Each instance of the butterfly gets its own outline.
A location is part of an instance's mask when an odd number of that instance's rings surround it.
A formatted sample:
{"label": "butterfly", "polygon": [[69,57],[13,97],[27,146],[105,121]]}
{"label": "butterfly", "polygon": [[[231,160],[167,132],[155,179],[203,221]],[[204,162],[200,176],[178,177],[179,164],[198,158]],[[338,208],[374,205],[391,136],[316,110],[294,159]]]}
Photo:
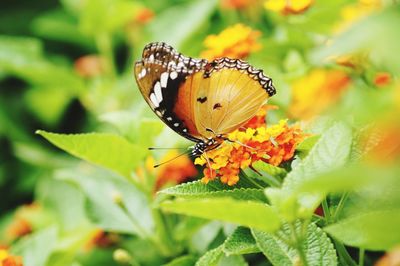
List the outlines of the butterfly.
{"label": "butterfly", "polygon": [[262,70],[255,68],[246,62],[239,59],[219,58],[210,62],[204,59],[197,59],[185,56],[178,52],[172,47],[162,42],[154,42],[145,46],[142,55],[142,59],[134,64],[134,73],[139,89],[144,98],[151,108],[163,122],[180,135],[196,143],[191,151],[191,155],[196,157],[207,151],[217,148],[223,141],[227,140],[227,134],[239,128],[254,116],[265,103],[269,97],[273,96],[276,92],[271,79],[263,74]]}

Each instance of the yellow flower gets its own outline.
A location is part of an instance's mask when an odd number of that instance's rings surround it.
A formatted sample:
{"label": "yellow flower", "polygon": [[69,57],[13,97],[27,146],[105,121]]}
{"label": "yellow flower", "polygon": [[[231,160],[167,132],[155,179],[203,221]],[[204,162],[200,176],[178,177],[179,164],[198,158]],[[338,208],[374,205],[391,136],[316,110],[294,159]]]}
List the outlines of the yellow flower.
{"label": "yellow flower", "polygon": [[257,41],[261,33],[250,28],[242,24],[236,24],[226,29],[217,35],[210,35],[205,39],[204,43],[206,50],[202,52],[201,56],[206,59],[211,60],[221,57],[235,58],[242,59],[248,56],[252,52],[257,51],[262,47]]}
{"label": "yellow flower", "polygon": [[284,15],[295,14],[299,14],[304,12],[305,11],[313,4],[313,0],[268,0],[264,3],[264,7],[268,10]]}
{"label": "yellow flower", "polygon": [[348,86],[350,82],[350,79],[344,71],[332,70],[317,69],[314,70],[306,76],[296,81],[292,85],[292,102],[288,112],[292,117],[296,118],[309,119],[323,112],[324,111],[339,99],[343,92]]}
{"label": "yellow flower", "polygon": [[7,249],[3,248],[0,248],[0,265],[3,266],[23,266],[22,257],[18,256],[14,256],[9,254]]}
{"label": "yellow flower", "polygon": [[341,10],[341,17],[342,19],[340,23],[334,27],[334,32],[340,32],[345,30],[353,23],[370,14],[375,11],[380,10],[383,6],[383,4],[381,0],[360,0],[356,3],[352,4],[345,7]]}
{"label": "yellow flower", "polygon": [[196,162],[207,167],[204,171],[203,183],[206,183],[219,176],[221,182],[225,183],[231,186],[238,182],[240,169],[244,169],[250,166],[253,162],[261,160],[276,166],[285,161],[289,160],[293,157],[296,146],[302,141],[305,136],[297,126],[289,127],[286,120],[281,120],[278,124],[268,127],[265,122],[265,108],[259,114],[240,129],[236,130],[228,135],[229,141],[224,142],[216,149],[207,152],[201,157],[207,157],[210,165],[206,165],[206,159],[202,158],[196,160]]}

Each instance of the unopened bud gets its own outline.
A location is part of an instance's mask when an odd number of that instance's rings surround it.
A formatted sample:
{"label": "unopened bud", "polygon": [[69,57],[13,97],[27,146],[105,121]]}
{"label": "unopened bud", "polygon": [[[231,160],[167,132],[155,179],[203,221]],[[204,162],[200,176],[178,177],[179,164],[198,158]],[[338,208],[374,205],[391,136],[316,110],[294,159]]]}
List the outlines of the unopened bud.
{"label": "unopened bud", "polygon": [[118,263],[122,265],[126,265],[130,263],[132,259],[131,255],[125,250],[123,249],[116,249],[113,254],[113,259]]}

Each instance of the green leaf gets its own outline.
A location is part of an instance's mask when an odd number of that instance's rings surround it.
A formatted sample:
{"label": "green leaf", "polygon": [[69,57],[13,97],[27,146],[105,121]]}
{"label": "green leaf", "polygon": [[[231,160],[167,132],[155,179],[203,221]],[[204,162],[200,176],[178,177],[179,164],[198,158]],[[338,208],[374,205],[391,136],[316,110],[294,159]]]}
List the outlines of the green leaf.
{"label": "green leaf", "polygon": [[286,209],[288,207],[285,202],[296,200],[300,206],[304,207],[307,211],[308,209],[311,216],[313,210],[319,205],[323,195],[320,193],[313,193],[305,195],[301,195],[297,198],[294,192],[305,182],[315,177],[340,168],[344,166],[348,160],[351,148],[352,140],[352,133],[350,128],[341,123],[336,123],[325,132],[311,150],[306,158],[295,166],[291,172],[286,176],[281,190],[275,190],[267,189],[266,193],[272,201],[282,206],[281,211],[287,211],[288,216],[294,210]]}
{"label": "green leaf", "polygon": [[46,265],[46,261],[47,261],[55,246],[57,239],[57,229],[54,227],[50,227],[37,232],[22,239],[13,246],[11,250],[12,253],[23,257],[24,265],[27,266],[41,266]]}
{"label": "green leaf", "polygon": [[[113,176],[109,173],[92,168],[86,165],[86,169],[85,173],[74,171],[58,171],[55,176],[62,180],[68,181],[79,186],[84,193],[87,199],[86,204],[86,211],[89,217],[96,225],[106,230],[114,231],[124,233],[137,234],[143,237],[153,231],[154,224],[151,216],[149,203],[145,195],[129,182],[124,179]],[[115,201],[115,197],[119,197],[125,209],[121,208]]]}
{"label": "green leaf", "polygon": [[268,205],[260,202],[235,200],[230,198],[212,198],[210,199],[178,199],[174,201],[166,201],[160,204],[163,210],[198,217],[208,219],[214,219],[256,228],[270,232],[273,232],[279,228],[280,221],[275,211]]}
{"label": "green leaf", "polygon": [[218,180],[213,180],[208,183],[209,184],[205,184],[200,180],[197,181],[189,182],[165,189],[158,192],[158,193],[163,194],[182,197],[193,196],[203,196],[204,194],[208,194],[217,192],[226,191],[224,192],[231,191],[238,188],[247,188],[246,184],[245,184],[240,180],[235,186],[231,186],[224,184]]}
{"label": "green leaf", "polygon": [[51,178],[41,178],[36,186],[36,199],[42,204],[53,211],[56,215],[59,221],[62,230],[69,231],[77,228],[88,223],[85,213],[84,206],[84,197],[82,192],[72,185],[62,181]]}
{"label": "green leaf", "polygon": [[126,0],[89,0],[84,2],[83,7],[80,14],[80,28],[84,34],[91,36],[95,36],[99,34],[109,33],[113,33],[119,30],[130,21],[131,21],[134,16],[136,11],[141,6],[137,3]]}
{"label": "green leaf", "polygon": [[[302,248],[305,254],[308,265],[316,265],[320,266],[327,265],[325,266],[337,265],[337,259],[336,252],[331,241],[323,231],[313,223],[310,223],[307,228],[307,238],[303,241]],[[252,229],[252,233],[257,242],[258,246],[271,263],[275,266],[283,266],[298,265],[299,261],[298,251],[289,246],[280,238],[275,235],[257,230]],[[292,233],[289,226],[285,225],[282,230],[281,233],[290,239]],[[299,231],[300,226],[296,226],[296,231]]]}
{"label": "green leaf", "polygon": [[[217,0],[198,0],[187,2],[189,4],[170,7],[155,18],[155,20],[151,23],[149,28],[153,38],[163,41],[178,48],[187,38],[202,26],[209,18],[211,14],[215,9],[217,5]],[[185,23],[176,23],[176,17],[179,17],[181,21],[185,21]]]}
{"label": "green leaf", "polygon": [[93,48],[93,41],[86,36],[83,35],[78,29],[78,23],[77,19],[70,14],[61,9],[55,9],[35,17],[32,22],[31,28],[35,35],[48,39],[76,44],[80,45],[86,48]]}
{"label": "green leaf", "polygon": [[171,195],[180,197],[191,198],[201,198],[208,197],[206,198],[217,197],[228,197],[239,200],[247,200],[260,201],[265,202],[266,198],[264,193],[262,189],[250,188],[230,188],[218,190],[221,188],[229,187],[227,185],[223,185],[219,180],[215,180],[218,182],[213,181],[207,184],[205,184],[200,181],[196,181],[179,185],[163,190],[158,193],[162,194]]}
{"label": "green leaf", "polygon": [[51,133],[39,130],[37,133],[44,137],[56,146],[79,158],[111,170],[124,176],[130,179],[130,174],[137,166],[144,156],[146,151],[145,148],[132,144],[125,139],[117,135],[112,134],[100,133],[76,134],[61,134]]}
{"label": "green leaf", "polygon": [[234,255],[232,256],[225,256],[221,258],[218,264],[218,266],[248,266],[248,264],[242,256],[238,255]]}
{"label": "green leaf", "polygon": [[360,213],[342,220],[335,224],[325,227],[324,230],[337,239],[350,246],[359,247],[372,250],[388,250],[392,248],[400,242],[400,234],[398,233],[398,227],[400,223],[400,210],[398,209]]}
{"label": "green leaf", "polygon": [[282,178],[286,176],[287,174],[286,170],[282,168],[274,166],[270,164],[265,163],[261,161],[256,161],[252,166],[258,171],[267,173],[275,177]]}
{"label": "green leaf", "polygon": [[218,265],[219,260],[222,258],[223,254],[222,246],[220,246],[216,248],[211,250],[206,253],[196,262],[195,266],[214,266]]}
{"label": "green leaf", "polygon": [[237,227],[233,233],[227,238],[223,245],[223,249],[224,253],[228,256],[233,255],[240,255],[245,254],[256,253],[260,252],[260,251],[254,238],[251,233],[250,229],[243,227]]}
{"label": "green leaf", "polygon": [[26,105],[35,116],[48,125],[53,126],[57,125],[69,104],[73,98],[70,92],[67,91],[62,88],[57,89],[53,87],[40,87],[38,88],[31,88],[23,95]]}
{"label": "green leaf", "polygon": [[196,263],[197,259],[195,256],[191,255],[186,255],[176,258],[170,262],[166,264],[162,265],[165,266],[192,266]]}

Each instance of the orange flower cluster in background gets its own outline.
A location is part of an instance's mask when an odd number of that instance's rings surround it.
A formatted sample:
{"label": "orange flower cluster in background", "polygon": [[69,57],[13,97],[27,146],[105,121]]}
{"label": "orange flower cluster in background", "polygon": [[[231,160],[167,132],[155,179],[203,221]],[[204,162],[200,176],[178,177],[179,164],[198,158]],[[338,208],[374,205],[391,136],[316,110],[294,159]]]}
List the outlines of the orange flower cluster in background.
{"label": "orange flower cluster in background", "polygon": [[257,51],[261,49],[261,45],[257,41],[261,34],[262,33],[242,24],[236,24],[232,26],[227,28],[223,31],[217,35],[210,35],[205,39],[204,43],[206,50],[201,53],[201,57],[211,60],[222,57],[234,58],[237,59],[243,59],[247,57],[251,52]]}
{"label": "orange flower cluster in background", "polygon": [[81,77],[88,78],[92,78],[100,75],[104,73],[104,61],[100,56],[96,55],[86,55],[77,59],[74,64],[75,70]]}
{"label": "orange flower cluster in background", "polygon": [[379,259],[375,265],[376,266],[396,266],[400,265],[400,247],[398,246],[391,250],[391,251],[386,253],[383,257]]}
{"label": "orange flower cluster in background", "polygon": [[12,242],[20,238],[33,232],[34,231],[34,227],[31,221],[34,216],[39,214],[42,210],[41,206],[36,203],[31,204],[22,206],[16,211],[14,216],[10,223],[7,226],[5,230],[6,235],[8,242]]}
{"label": "orange flower cluster in background", "polygon": [[[183,182],[197,175],[198,173],[193,163],[186,154],[179,157],[172,162],[174,163],[169,163],[159,166],[156,176],[156,182],[155,189],[158,190],[167,184],[175,185]],[[163,156],[162,162],[164,162],[174,158],[179,155],[177,151],[172,151]]]}
{"label": "orange flower cluster in background", "polygon": [[141,8],[143,9],[139,10],[135,16],[134,21],[141,24],[146,24],[153,20],[154,16],[155,16],[154,12],[150,9],[146,8]]}
{"label": "orange flower cluster in background", "polygon": [[22,257],[18,256],[14,256],[9,254],[8,250],[3,248],[0,248],[0,266],[23,266],[23,264]]}
{"label": "orange flower cluster in background", "polygon": [[[139,168],[136,172],[141,181],[145,182],[145,172],[151,174],[155,176],[155,183],[154,190],[157,191],[161,189],[167,185],[175,185],[186,181],[191,178],[195,177],[198,173],[193,163],[187,155],[184,155],[177,157],[179,155],[177,151],[171,150],[160,159],[160,163],[167,162],[172,159],[174,160],[170,163],[163,164],[157,168],[154,168],[155,162],[154,158],[150,156],[146,158],[146,162],[144,168]],[[175,159],[173,158],[178,157]]]}
{"label": "orange flower cluster in background", "polygon": [[295,81],[292,85],[292,100],[291,105],[289,108],[289,115],[294,118],[309,119],[323,112],[334,103],[338,101],[343,93],[348,87],[350,83],[350,78],[344,71],[334,70],[316,69],[307,75]]}
{"label": "orange flower cluster in background", "polygon": [[304,12],[308,9],[310,8],[314,1],[312,0],[267,0],[264,4],[264,6],[267,10],[279,13],[283,15],[289,15],[300,14]]}
{"label": "orange flower cluster in background", "polygon": [[366,154],[367,160],[374,162],[381,163],[392,163],[398,161],[400,157],[400,127],[396,121],[388,122],[382,122],[374,126],[367,130],[363,136],[361,143],[361,147]]}
{"label": "orange flower cluster in background", "polygon": [[[266,125],[265,117],[268,107],[261,109],[259,113],[244,126],[228,135],[229,141],[225,141],[219,148],[206,152],[206,155],[196,158],[195,164],[206,166],[204,170],[204,176],[202,180],[205,184],[217,177],[223,182],[231,186],[238,182],[240,169],[244,169],[250,166],[254,162],[261,160],[272,165],[277,166],[286,161],[290,160],[294,155],[295,149],[300,142],[304,139],[305,135],[298,126],[289,126],[286,120],[282,120],[278,124],[268,127]],[[206,157],[207,156],[210,165],[209,166]]]}
{"label": "orange flower cluster in background", "polygon": [[378,74],[377,72],[374,78],[374,84],[378,87],[383,87],[389,85],[391,81],[391,75],[389,73],[385,72],[379,72]]}
{"label": "orange flower cluster in background", "polygon": [[256,5],[261,0],[221,0],[221,7],[227,9],[244,9],[252,5]]}
{"label": "orange flower cluster in background", "polygon": [[93,232],[89,241],[85,246],[84,248],[86,251],[90,251],[94,248],[105,248],[110,247],[118,243],[120,239],[120,238],[117,234],[113,233],[106,232],[100,229],[98,229]]}

